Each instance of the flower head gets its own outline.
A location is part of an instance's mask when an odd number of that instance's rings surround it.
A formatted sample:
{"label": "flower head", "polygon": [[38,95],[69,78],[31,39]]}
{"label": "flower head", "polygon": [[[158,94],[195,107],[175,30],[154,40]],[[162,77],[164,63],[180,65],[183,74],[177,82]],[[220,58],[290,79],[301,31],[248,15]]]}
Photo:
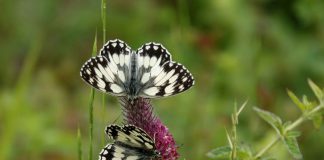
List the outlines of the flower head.
{"label": "flower head", "polygon": [[154,115],[152,106],[150,100],[142,98],[138,98],[130,102],[127,98],[122,98],[121,101],[124,108],[123,115],[124,113],[125,123],[132,124],[143,129],[150,136],[154,139],[156,146],[157,150],[161,153],[162,158],[165,160],[174,160],[178,159],[179,155],[177,152],[177,147],[174,140],[172,135],[167,128],[161,121],[158,117]]}

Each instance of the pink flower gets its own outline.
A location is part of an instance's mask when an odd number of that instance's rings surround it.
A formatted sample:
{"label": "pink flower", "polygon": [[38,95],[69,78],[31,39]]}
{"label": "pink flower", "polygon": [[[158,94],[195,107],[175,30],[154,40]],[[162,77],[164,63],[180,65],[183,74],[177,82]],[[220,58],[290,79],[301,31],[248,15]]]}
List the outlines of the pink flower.
{"label": "pink flower", "polygon": [[123,115],[124,113],[125,123],[132,124],[143,129],[150,136],[155,140],[157,150],[161,153],[163,160],[174,160],[178,159],[179,155],[177,151],[177,147],[174,140],[172,135],[167,128],[161,121],[158,117],[154,115],[152,105],[150,104],[150,100],[142,98],[137,98],[131,102],[126,99],[128,98],[122,98],[121,101],[124,108]]}

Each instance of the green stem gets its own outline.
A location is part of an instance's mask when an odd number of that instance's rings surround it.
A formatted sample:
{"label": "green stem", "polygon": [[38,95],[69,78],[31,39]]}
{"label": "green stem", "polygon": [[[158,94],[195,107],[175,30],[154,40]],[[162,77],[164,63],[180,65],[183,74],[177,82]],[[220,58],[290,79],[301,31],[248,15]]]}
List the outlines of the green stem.
{"label": "green stem", "polygon": [[322,104],[316,107],[312,110],[311,111],[306,113],[301,116],[295,121],[285,129],[286,132],[291,130],[298,126],[303,122],[309,118],[307,117],[309,117],[315,113],[316,113],[322,109],[324,108],[324,104]]}
{"label": "green stem", "polygon": [[90,126],[89,124],[90,136],[89,152],[89,160],[92,160],[93,150],[93,108],[94,94],[94,90],[92,87],[90,95],[89,114],[89,120]]}
{"label": "green stem", "polygon": [[232,142],[233,146],[232,150],[231,157],[232,160],[236,160],[237,154],[237,130],[236,130],[238,118],[237,116],[237,112],[236,105],[234,109],[234,114],[232,114],[232,122],[233,126],[232,131],[233,132],[232,135]]}
{"label": "green stem", "polygon": [[[92,160],[93,150],[93,111],[94,95],[94,89],[92,88],[91,90],[89,104],[89,133],[90,131],[89,135],[90,137],[89,152],[89,160]],[[97,31],[96,33],[93,46],[92,52],[92,56],[94,56],[96,54],[97,50]]]}
{"label": "green stem", "polygon": [[260,157],[269,150],[279,141],[280,137],[278,135],[276,138],[272,140],[269,144],[256,154],[256,156],[254,156],[255,158],[256,159]]}
{"label": "green stem", "polygon": [[[293,123],[286,127],[284,131],[283,130],[283,134],[287,133],[287,132],[292,130],[299,126],[302,122],[306,121],[310,116],[324,108],[324,104],[320,104],[309,112],[306,113],[302,115],[293,122]],[[281,136],[279,135],[274,139],[265,147],[254,156],[254,159],[256,159],[260,157],[265,153],[271,149],[278,141],[279,143]]]}
{"label": "green stem", "polygon": [[[106,0],[101,0],[101,14],[102,24],[103,40],[103,46],[106,42]],[[102,121],[104,124],[105,114],[105,95],[103,92],[102,97],[102,110],[103,108],[102,115]],[[104,136],[105,136],[104,132],[102,132],[101,137],[101,143],[104,143]]]}
{"label": "green stem", "polygon": [[103,36],[103,42],[105,45],[106,39],[106,0],[101,0],[101,16],[102,22]]}

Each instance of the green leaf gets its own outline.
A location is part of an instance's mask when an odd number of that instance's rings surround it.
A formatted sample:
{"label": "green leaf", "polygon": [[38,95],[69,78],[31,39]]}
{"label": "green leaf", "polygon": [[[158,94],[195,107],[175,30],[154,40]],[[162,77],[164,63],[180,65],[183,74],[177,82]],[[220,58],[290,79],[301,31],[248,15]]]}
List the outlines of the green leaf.
{"label": "green leaf", "polygon": [[[218,159],[228,159],[231,155],[232,150],[230,146],[223,146],[214,149],[207,153],[207,155],[209,158]],[[237,149],[237,159],[240,160],[248,160],[252,158],[252,153],[249,147],[238,146]]]}
{"label": "green leaf", "polygon": [[293,133],[293,134],[287,134],[291,136],[286,136],[284,138],[283,136],[283,141],[290,154],[296,159],[302,159],[303,156],[302,155],[300,151],[296,137],[297,136],[292,136],[294,134],[296,133]]}
{"label": "green leaf", "polygon": [[254,109],[262,119],[269,123],[278,133],[279,134],[281,134],[282,122],[282,120],[276,115],[272,113],[261,109],[256,107],[254,107]]}
{"label": "green leaf", "polygon": [[308,111],[312,109],[316,106],[317,106],[317,103],[316,102],[312,102],[308,100],[307,96],[303,95],[302,101],[305,106],[306,106],[306,110]]}
{"label": "green leaf", "polygon": [[233,148],[233,144],[231,136],[228,132],[226,128],[225,129],[227,138],[229,145],[231,149]]}
{"label": "green leaf", "polygon": [[320,103],[324,103],[324,94],[322,90],[312,81],[309,79],[308,78],[308,82],[312,90],[318,99]]}
{"label": "green leaf", "polygon": [[287,90],[287,92],[292,101],[299,107],[302,112],[304,112],[307,108],[298,98],[294,93],[289,90]]}
{"label": "green leaf", "polygon": [[217,158],[228,158],[231,154],[231,147],[229,146],[221,146],[223,147],[219,147],[212,150],[207,153],[207,156],[210,158],[216,159]]}
{"label": "green leaf", "polygon": [[318,114],[315,114],[309,118],[312,120],[312,121],[315,128],[318,129],[321,127],[322,123],[322,114],[320,113],[316,113]]}
{"label": "green leaf", "polygon": [[240,160],[249,160],[253,158],[252,152],[250,148],[251,147],[249,147],[245,145],[239,145],[237,148],[237,158]]}

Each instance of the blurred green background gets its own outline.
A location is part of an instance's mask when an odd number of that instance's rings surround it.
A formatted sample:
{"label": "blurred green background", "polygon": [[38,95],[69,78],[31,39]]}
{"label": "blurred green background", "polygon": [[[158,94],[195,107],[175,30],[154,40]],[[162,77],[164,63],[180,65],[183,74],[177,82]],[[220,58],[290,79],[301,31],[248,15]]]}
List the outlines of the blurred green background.
{"label": "blurred green background", "polygon": [[[324,0],[249,0],[245,1],[223,0],[175,0],[146,0],[136,1],[128,0],[120,1],[107,0],[107,39],[122,39],[135,49],[146,42],[154,41],[162,43],[171,53],[174,60],[183,64],[190,70],[197,81],[193,88],[182,94],[168,98],[153,100],[156,113],[169,128],[180,147],[179,151],[182,157],[191,160],[207,159],[206,153],[213,148],[227,144],[225,129],[231,126],[230,115],[236,100],[240,104],[249,99],[248,105],[241,115],[238,130],[239,140],[257,151],[275,134],[270,126],[261,120],[252,109],[254,105],[278,114],[286,120],[294,120],[301,114],[289,99],[286,93],[288,87],[300,97],[304,94],[314,97],[307,84],[308,77],[320,86],[324,87]],[[88,128],[90,87],[83,82],[79,75],[80,66],[90,57],[96,29],[98,33],[98,49],[102,44],[102,27],[100,15],[100,0],[1,0],[0,5],[0,134],[0,160],[15,159],[21,160],[30,159],[60,159],[64,160],[77,159],[77,128],[81,128],[83,157],[87,158],[89,141]],[[116,120],[120,123],[121,110],[116,98],[107,95],[105,107],[101,103],[102,94],[96,91],[94,107],[94,158],[108,141],[104,134],[104,127]],[[324,127],[315,130],[309,121],[298,128],[302,131],[302,136],[298,138],[304,159],[317,159],[324,156]],[[279,143],[269,154],[280,159],[292,159]]]}

